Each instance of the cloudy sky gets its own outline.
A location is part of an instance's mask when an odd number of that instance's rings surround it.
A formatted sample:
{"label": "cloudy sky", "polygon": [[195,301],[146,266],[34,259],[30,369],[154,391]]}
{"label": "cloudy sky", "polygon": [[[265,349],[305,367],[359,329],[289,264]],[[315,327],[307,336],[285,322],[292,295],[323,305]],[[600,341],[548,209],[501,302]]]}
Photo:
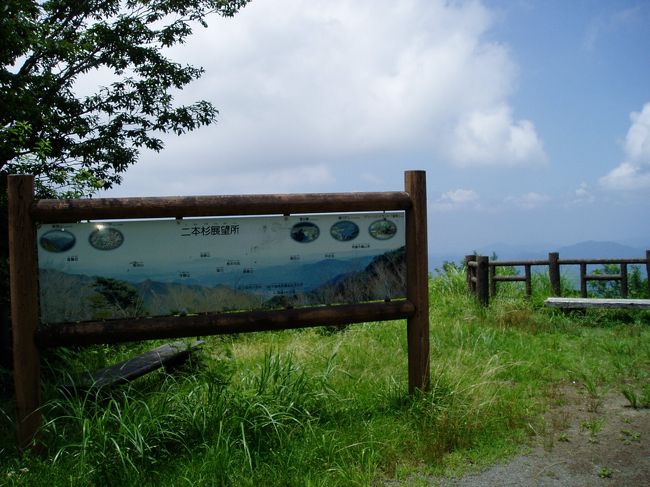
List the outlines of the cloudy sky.
{"label": "cloudy sky", "polygon": [[180,138],[168,137],[163,153],[143,153],[140,163],[126,172],[123,184],[103,196],[366,191],[402,190],[404,169],[427,170],[430,252],[467,252],[495,242],[549,247],[589,240],[614,240],[650,249],[650,3],[645,0],[494,0],[472,1],[400,0],[255,0],[232,19],[212,18],[208,29],[198,29],[188,44],[169,52],[175,60],[205,67],[205,76],[175,97],[180,103],[207,98],[221,111],[216,124]]}

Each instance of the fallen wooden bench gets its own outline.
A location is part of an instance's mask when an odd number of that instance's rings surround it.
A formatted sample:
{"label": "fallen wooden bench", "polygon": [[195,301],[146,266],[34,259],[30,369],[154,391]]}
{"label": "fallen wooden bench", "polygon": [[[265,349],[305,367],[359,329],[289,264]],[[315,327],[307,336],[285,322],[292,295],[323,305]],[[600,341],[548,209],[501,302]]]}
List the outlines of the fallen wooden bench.
{"label": "fallen wooden bench", "polygon": [[73,384],[64,384],[59,387],[66,392],[71,393],[103,388],[132,381],[160,367],[171,368],[178,366],[186,361],[192,352],[204,344],[204,341],[198,340],[190,344],[181,341],[169,343],[112,366],[100,369],[93,373],[89,373],[78,382]]}
{"label": "fallen wooden bench", "polygon": [[650,299],[621,299],[589,298],[575,298],[551,297],[546,299],[544,303],[546,306],[565,309],[582,309],[591,308],[614,309],[650,309]]}

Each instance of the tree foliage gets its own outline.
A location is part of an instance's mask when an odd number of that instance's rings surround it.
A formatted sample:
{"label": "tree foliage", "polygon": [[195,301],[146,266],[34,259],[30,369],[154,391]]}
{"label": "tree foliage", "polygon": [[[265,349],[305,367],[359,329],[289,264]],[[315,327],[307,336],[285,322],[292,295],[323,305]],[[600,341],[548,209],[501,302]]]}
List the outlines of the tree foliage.
{"label": "tree foliage", "polygon": [[[201,76],[202,68],[177,63],[165,56],[165,49],[185,42],[195,26],[207,27],[206,18],[211,14],[231,17],[250,0],[4,0],[0,7],[0,170],[12,173],[29,173],[37,176],[37,185],[42,195],[64,194],[79,196],[120,183],[120,174],[136,161],[142,148],[159,151],[164,147],[160,135],[168,132],[182,134],[214,121],[218,111],[206,100],[187,105],[175,106],[173,94]],[[108,81],[89,94],[80,95],[79,82],[93,74]]]}

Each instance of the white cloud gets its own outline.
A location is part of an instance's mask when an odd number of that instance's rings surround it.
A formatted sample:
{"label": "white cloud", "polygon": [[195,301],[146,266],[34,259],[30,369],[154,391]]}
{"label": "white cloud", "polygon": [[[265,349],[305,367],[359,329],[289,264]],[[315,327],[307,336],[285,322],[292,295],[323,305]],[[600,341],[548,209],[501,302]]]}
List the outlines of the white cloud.
{"label": "white cloud", "polygon": [[650,189],[650,103],[646,103],[640,113],[632,112],[630,118],[632,123],[624,142],[625,161],[600,179],[600,183],[605,189],[626,191],[645,190]]}
{"label": "white cloud", "polygon": [[629,162],[637,164],[650,165],[650,103],[647,103],[643,108],[641,113],[632,113],[630,117],[633,123],[628,132],[625,142],[625,151]]}
{"label": "white cloud", "polygon": [[586,182],[582,182],[579,187],[575,191],[571,203],[580,205],[585,204],[589,204],[594,203],[596,199]]}
{"label": "white cloud", "polygon": [[480,199],[478,194],[474,190],[466,189],[457,189],[455,190],[451,190],[442,194],[430,207],[435,211],[449,211],[476,207]]}
{"label": "white cloud", "polygon": [[538,136],[532,123],[527,120],[513,121],[510,109],[505,105],[501,105],[490,111],[476,111],[464,116],[454,131],[451,152],[452,159],[458,166],[483,165],[493,165],[514,166],[545,162],[546,158],[541,141]]}
{"label": "white cloud", "polygon": [[324,165],[320,164],[318,165],[302,166],[280,169],[269,173],[254,171],[243,173],[236,173],[231,176],[226,175],[222,182],[235,187],[241,188],[240,192],[249,193],[279,193],[288,192],[292,189],[298,187],[304,187],[317,186],[323,184],[331,184],[334,180],[329,168]]}
{"label": "white cloud", "polygon": [[551,201],[551,197],[545,194],[534,192],[530,192],[525,194],[517,196],[513,196],[505,198],[504,203],[510,206],[513,205],[521,209],[530,210],[538,208],[543,206],[547,203]]}
{"label": "white cloud", "polygon": [[[300,188],[300,192],[319,192],[324,190],[331,191],[335,178],[326,164],[295,164],[285,168],[280,163],[272,169],[266,169],[262,167],[247,167],[231,170],[220,170],[216,167],[208,167],[214,159],[196,162],[190,170],[182,159],[177,159],[176,166],[164,171],[158,170],[157,164],[152,161],[147,161],[132,168],[128,174],[143,186],[136,193],[140,196],[199,194],[259,194],[296,192],[296,188]],[[119,187],[114,191],[119,193]]]}
{"label": "white cloud", "polygon": [[[214,19],[208,30],[197,29],[188,44],[170,51],[180,62],[204,66],[205,76],[176,98],[185,102],[203,98],[212,101],[221,113],[217,124],[180,139],[168,138],[166,151],[148,157],[156,160],[156,170],[174,180],[181,176],[188,182],[188,190],[206,188],[206,172],[245,176],[253,172],[280,173],[304,166],[328,165],[328,174],[335,179],[362,178],[358,175],[395,170],[395,158],[383,157],[383,163],[351,162],[371,160],[389,154],[402,154],[400,164],[408,164],[403,155],[417,153],[420,160],[436,160],[461,166],[490,165],[516,166],[537,163],[545,159],[543,146],[532,122],[514,118],[508,99],[514,88],[517,71],[506,46],[486,39],[493,22],[492,14],[480,1],[408,0],[396,2],[392,0],[256,0],[231,19]],[[129,183],[146,184],[129,177]],[[296,178],[296,190],[302,186]]]}

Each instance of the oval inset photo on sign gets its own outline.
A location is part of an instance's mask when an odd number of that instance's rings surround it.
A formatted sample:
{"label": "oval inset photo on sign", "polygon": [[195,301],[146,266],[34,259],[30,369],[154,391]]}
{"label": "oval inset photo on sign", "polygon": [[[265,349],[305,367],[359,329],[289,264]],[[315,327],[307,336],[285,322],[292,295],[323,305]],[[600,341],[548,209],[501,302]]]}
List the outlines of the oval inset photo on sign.
{"label": "oval inset photo on sign", "polygon": [[359,228],[357,224],[351,221],[343,220],[345,221],[340,221],[332,225],[330,229],[330,233],[333,238],[339,241],[345,242],[350,241],[354,239],[358,236],[359,232]]}
{"label": "oval inset photo on sign", "polygon": [[297,242],[302,243],[309,243],[314,241],[318,238],[320,234],[320,230],[318,226],[313,223],[309,222],[301,222],[294,225],[291,230],[291,238]]}
{"label": "oval inset photo on sign", "polygon": [[96,249],[104,251],[113,250],[121,246],[124,241],[124,236],[120,231],[114,228],[100,226],[89,235],[89,244]]}
{"label": "oval inset photo on sign", "polygon": [[395,236],[397,232],[397,227],[394,222],[388,220],[382,219],[383,220],[378,220],[372,223],[369,228],[369,232],[372,237],[379,240],[387,240]]}
{"label": "oval inset photo on sign", "polygon": [[56,229],[46,232],[40,239],[40,244],[42,248],[49,252],[53,252],[57,253],[64,252],[71,249],[75,245],[76,237],[70,232],[64,229]]}

